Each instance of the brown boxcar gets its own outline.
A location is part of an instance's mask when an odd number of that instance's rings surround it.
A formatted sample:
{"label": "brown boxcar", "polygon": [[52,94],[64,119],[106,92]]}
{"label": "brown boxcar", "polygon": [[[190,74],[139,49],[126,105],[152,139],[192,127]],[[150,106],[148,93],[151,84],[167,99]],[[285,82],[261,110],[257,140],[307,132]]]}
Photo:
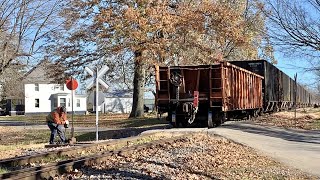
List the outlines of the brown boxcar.
{"label": "brown boxcar", "polygon": [[207,123],[209,128],[223,123],[226,119],[235,117],[241,114],[250,115],[256,115],[263,109],[262,82],[263,77],[254,73],[226,62],[222,62],[210,65],[188,66],[155,67],[156,73],[156,100],[158,109],[158,113],[168,112],[168,119],[175,127],[181,124],[184,126],[198,122]]}

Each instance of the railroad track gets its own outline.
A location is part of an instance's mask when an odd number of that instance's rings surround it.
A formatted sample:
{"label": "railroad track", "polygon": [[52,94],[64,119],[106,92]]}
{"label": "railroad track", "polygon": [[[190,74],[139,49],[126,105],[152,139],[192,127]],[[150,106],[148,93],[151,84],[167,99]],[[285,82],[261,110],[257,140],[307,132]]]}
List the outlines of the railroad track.
{"label": "railroad track", "polygon": [[[159,139],[144,143],[140,144],[136,144],[131,146],[125,146],[119,149],[110,151],[108,150],[98,153],[83,157],[77,158],[72,158],[67,160],[59,161],[61,162],[50,163],[46,165],[22,169],[10,172],[0,175],[0,179],[27,179],[25,180],[34,179],[50,179],[48,178],[61,175],[65,173],[71,172],[75,169],[79,169],[84,166],[89,166],[96,165],[103,162],[106,158],[116,154],[116,155],[120,155],[133,152],[134,151],[143,150],[143,149],[163,144],[164,143],[177,141],[181,138],[181,134],[171,134],[171,136],[164,138],[164,136],[160,136],[164,139]],[[133,138],[128,138],[124,140],[120,140],[109,142],[115,145],[126,143],[132,143],[142,137],[135,137]],[[146,137],[151,135],[141,136]]]}
{"label": "railroad track", "polygon": [[[91,151],[104,150],[111,150],[119,146],[127,146],[133,143],[138,143],[139,140],[154,136],[159,136],[156,133],[148,135],[143,135],[137,136],[142,132],[149,130],[161,128],[167,128],[164,126],[157,126],[149,128],[132,128],[122,129],[115,131],[110,132],[110,136],[106,137],[113,140],[90,144],[82,144],[84,143],[75,144],[73,147],[62,149],[55,151],[51,151],[43,153],[39,153],[34,155],[25,156],[21,156],[7,159],[0,160],[0,167],[9,168],[15,166],[21,166],[27,164],[39,162],[44,159],[49,159],[57,157],[70,157],[79,156],[79,153],[87,152]],[[123,138],[117,139],[111,139],[118,136]]]}

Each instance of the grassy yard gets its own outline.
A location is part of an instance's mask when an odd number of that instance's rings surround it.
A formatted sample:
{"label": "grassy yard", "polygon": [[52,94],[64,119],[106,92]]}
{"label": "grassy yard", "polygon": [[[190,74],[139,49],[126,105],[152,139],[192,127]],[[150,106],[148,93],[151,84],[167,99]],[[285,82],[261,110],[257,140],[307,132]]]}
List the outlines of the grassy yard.
{"label": "grassy yard", "polygon": [[[167,123],[163,118],[161,119],[156,118],[156,116],[152,114],[148,114],[143,118],[127,118],[130,116],[127,114],[99,114],[99,126],[104,127],[117,128],[121,128],[140,127],[156,125],[161,124],[167,124]],[[46,124],[45,119],[46,115],[37,115],[33,116],[0,116],[0,124],[1,122],[2,121],[23,122],[27,124]],[[96,117],[93,113],[89,115],[74,115],[73,120],[73,122],[75,126],[87,127],[95,126],[96,121]],[[68,114],[68,120],[72,123],[72,119],[71,114]]]}
{"label": "grassy yard", "polygon": [[[12,146],[34,144],[47,143],[49,139],[50,133],[49,129],[46,128],[46,126],[42,126],[42,129],[37,129],[37,125],[46,125],[45,119],[45,115],[40,116],[12,116],[0,117],[0,146],[0,150],[4,148],[9,148],[3,146]],[[113,128],[107,131],[99,130],[99,139],[105,139],[126,137],[138,134],[145,130],[150,129],[158,125],[165,125],[169,123],[163,118],[161,119],[156,118],[154,115],[148,115],[144,118],[128,118],[128,114],[115,115],[101,114],[99,117],[99,128]],[[81,128],[90,127],[95,127],[95,115],[82,115],[84,116],[74,115],[74,128],[83,127]],[[86,141],[95,140],[96,136],[95,132],[75,132],[75,136],[77,139],[77,141]],[[5,126],[1,126],[2,121],[23,122],[27,125],[34,124],[31,129],[27,128],[24,128],[24,125],[19,127],[10,126],[10,127]],[[71,138],[70,127],[66,132],[66,136]],[[69,119],[71,122],[71,115],[69,115]],[[60,139],[57,136],[56,139]]]}
{"label": "grassy yard", "polygon": [[[0,149],[1,151],[1,148],[5,148],[2,146],[17,146],[22,145],[20,146],[34,144],[48,143],[50,135],[50,133],[49,129],[47,130],[33,130],[27,129],[29,130],[24,130],[12,131],[4,133],[1,134],[1,138],[0,143],[1,141]],[[90,134],[92,133],[82,132],[84,133],[79,132],[75,132],[75,137],[76,137],[78,141],[85,141],[90,140]],[[66,134],[67,137],[70,137],[70,129]],[[59,139],[57,135],[56,140],[58,140]],[[89,134],[88,136],[85,134]]]}

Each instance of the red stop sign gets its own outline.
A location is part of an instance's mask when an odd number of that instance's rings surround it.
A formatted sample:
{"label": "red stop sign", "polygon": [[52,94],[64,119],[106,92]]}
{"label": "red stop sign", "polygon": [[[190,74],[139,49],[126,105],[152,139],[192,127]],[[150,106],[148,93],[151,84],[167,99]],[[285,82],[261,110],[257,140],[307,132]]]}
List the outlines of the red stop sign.
{"label": "red stop sign", "polygon": [[78,82],[74,79],[67,79],[66,81],[66,85],[69,90],[73,90],[77,89],[78,85]]}

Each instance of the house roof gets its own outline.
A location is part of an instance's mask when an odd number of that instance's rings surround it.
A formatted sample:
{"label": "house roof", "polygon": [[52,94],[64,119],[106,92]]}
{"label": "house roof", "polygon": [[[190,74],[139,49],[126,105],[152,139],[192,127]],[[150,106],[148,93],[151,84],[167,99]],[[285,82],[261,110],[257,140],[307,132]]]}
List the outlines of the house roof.
{"label": "house roof", "polygon": [[110,92],[104,93],[104,96],[107,97],[132,97],[133,95],[133,91],[129,89],[130,90],[118,90]]}
{"label": "house roof", "polygon": [[[67,96],[71,93],[56,93],[54,94],[51,95],[58,96]],[[75,94],[74,97],[77,98],[84,98],[88,96],[84,94],[83,94]]]}
{"label": "house roof", "polygon": [[66,96],[70,94],[71,93],[56,93],[52,95],[59,96]]}
{"label": "house roof", "polygon": [[83,94],[76,94],[73,96],[78,97],[87,97],[89,95]]}
{"label": "house roof", "polygon": [[[52,71],[54,71],[57,66],[53,64],[49,61],[48,60],[44,60],[40,62],[34,67],[25,74],[23,82],[26,83],[47,83],[56,82],[54,77],[52,77]],[[60,83],[55,83],[58,84]]]}
{"label": "house roof", "polygon": [[46,70],[46,66],[49,62],[45,60],[42,61],[30,70],[25,74],[23,82],[26,83],[47,83],[52,81],[54,79],[49,77],[47,72]]}

